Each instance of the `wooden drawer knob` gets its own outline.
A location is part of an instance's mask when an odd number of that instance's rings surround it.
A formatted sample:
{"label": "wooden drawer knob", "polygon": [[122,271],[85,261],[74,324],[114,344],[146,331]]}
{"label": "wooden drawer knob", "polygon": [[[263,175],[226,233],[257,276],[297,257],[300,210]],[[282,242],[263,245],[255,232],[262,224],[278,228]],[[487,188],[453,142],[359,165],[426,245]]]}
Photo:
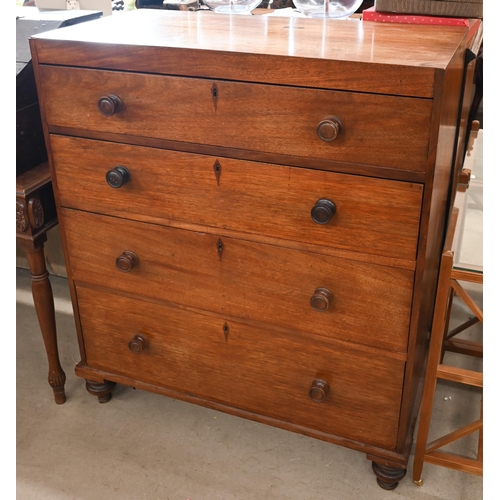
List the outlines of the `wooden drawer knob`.
{"label": "wooden drawer knob", "polygon": [[327,224],[336,213],[336,207],[335,203],[327,199],[319,199],[316,203],[311,210],[311,216],[314,222],[318,224]]}
{"label": "wooden drawer knob", "polygon": [[140,353],[147,347],[149,343],[148,339],[144,335],[139,333],[135,335],[133,339],[130,341],[128,345],[130,350],[131,351],[136,354]]}
{"label": "wooden drawer knob", "polygon": [[337,138],[340,133],[342,129],[342,125],[339,119],[335,117],[327,117],[318,124],[317,130],[317,134],[320,139],[326,142],[330,142]]}
{"label": "wooden drawer knob", "polygon": [[114,168],[106,173],[106,180],[109,186],[113,188],[119,188],[125,184],[130,181],[130,173],[126,167],[118,165]]}
{"label": "wooden drawer knob", "polygon": [[315,292],[311,298],[310,301],[311,306],[316,310],[320,312],[324,312],[329,308],[330,304],[333,299],[333,295],[331,291],[325,288],[321,287],[315,290]]}
{"label": "wooden drawer knob", "polygon": [[124,251],[116,260],[116,266],[120,271],[124,272],[128,272],[134,268],[138,263],[139,261],[137,256],[134,252],[130,251]]}
{"label": "wooden drawer knob", "polygon": [[111,116],[121,111],[123,107],[121,99],[117,95],[109,94],[111,95],[104,96],[99,99],[98,104],[99,111],[106,116]]}
{"label": "wooden drawer knob", "polygon": [[324,402],[330,390],[329,384],[325,381],[320,379],[315,379],[312,384],[309,393],[310,398],[315,402],[319,403]]}

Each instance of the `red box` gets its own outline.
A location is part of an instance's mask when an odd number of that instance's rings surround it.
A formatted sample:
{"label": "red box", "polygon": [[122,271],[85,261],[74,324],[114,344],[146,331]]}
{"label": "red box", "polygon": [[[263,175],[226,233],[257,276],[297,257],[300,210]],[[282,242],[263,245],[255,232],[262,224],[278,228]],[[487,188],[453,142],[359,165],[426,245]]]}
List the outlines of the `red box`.
{"label": "red box", "polygon": [[420,24],[440,26],[464,26],[468,27],[469,23],[468,19],[459,18],[443,17],[427,16],[415,14],[389,13],[375,11],[375,6],[362,11],[362,21],[370,21],[388,23],[415,24]]}

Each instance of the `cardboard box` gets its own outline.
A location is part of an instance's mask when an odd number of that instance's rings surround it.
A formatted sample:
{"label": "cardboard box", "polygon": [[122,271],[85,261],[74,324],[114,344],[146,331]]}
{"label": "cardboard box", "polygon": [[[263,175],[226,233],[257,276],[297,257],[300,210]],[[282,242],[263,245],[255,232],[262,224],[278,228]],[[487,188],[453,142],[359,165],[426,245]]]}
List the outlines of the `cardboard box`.
{"label": "cardboard box", "polygon": [[375,11],[375,7],[372,7],[363,11],[362,16],[362,21],[370,21],[388,23],[413,24],[419,24],[441,26],[469,26],[469,20],[465,18],[437,17],[438,16],[425,16],[417,14],[407,14],[395,13],[379,12]]}

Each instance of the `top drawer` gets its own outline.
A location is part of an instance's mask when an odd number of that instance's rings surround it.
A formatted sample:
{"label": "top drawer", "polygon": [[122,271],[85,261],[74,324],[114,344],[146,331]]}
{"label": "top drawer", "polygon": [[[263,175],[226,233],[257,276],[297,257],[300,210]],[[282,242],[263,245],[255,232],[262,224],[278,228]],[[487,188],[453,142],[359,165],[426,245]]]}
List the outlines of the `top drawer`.
{"label": "top drawer", "polygon": [[[43,83],[46,118],[50,126],[67,127],[83,130],[123,134],[286,155],[394,168],[418,172],[425,171],[427,156],[432,100],[290,87],[132,73],[124,73],[64,67],[41,66],[40,76]],[[105,116],[98,108],[99,99],[111,96],[118,97],[121,104],[106,107],[112,116]],[[319,124],[330,117],[338,119],[340,127],[337,137],[330,141],[321,139],[320,135],[327,139],[335,135],[335,126],[328,122],[320,128]]]}

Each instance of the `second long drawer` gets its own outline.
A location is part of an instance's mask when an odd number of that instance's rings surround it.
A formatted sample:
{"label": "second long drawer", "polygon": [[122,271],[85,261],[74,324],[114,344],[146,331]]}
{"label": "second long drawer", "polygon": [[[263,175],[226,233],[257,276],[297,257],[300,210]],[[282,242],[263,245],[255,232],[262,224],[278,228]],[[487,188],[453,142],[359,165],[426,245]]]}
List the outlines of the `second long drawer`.
{"label": "second long drawer", "polygon": [[230,238],[126,220],[63,208],[62,215],[73,279],[77,281],[220,313],[231,316],[298,330],[325,337],[341,339],[401,352],[406,352],[414,276],[412,271],[382,266]]}
{"label": "second long drawer", "polygon": [[[422,186],[418,184],[267,164],[91,140],[53,136],[51,140],[58,187],[62,205],[79,209],[134,219],[164,222],[175,221],[283,239],[283,245],[293,241],[411,261],[415,261],[422,199]],[[113,172],[116,166],[128,169],[131,179],[116,190],[106,183],[106,172]],[[326,223],[328,210],[332,210],[331,219]],[[327,201],[334,204],[333,210],[328,206]]]}

